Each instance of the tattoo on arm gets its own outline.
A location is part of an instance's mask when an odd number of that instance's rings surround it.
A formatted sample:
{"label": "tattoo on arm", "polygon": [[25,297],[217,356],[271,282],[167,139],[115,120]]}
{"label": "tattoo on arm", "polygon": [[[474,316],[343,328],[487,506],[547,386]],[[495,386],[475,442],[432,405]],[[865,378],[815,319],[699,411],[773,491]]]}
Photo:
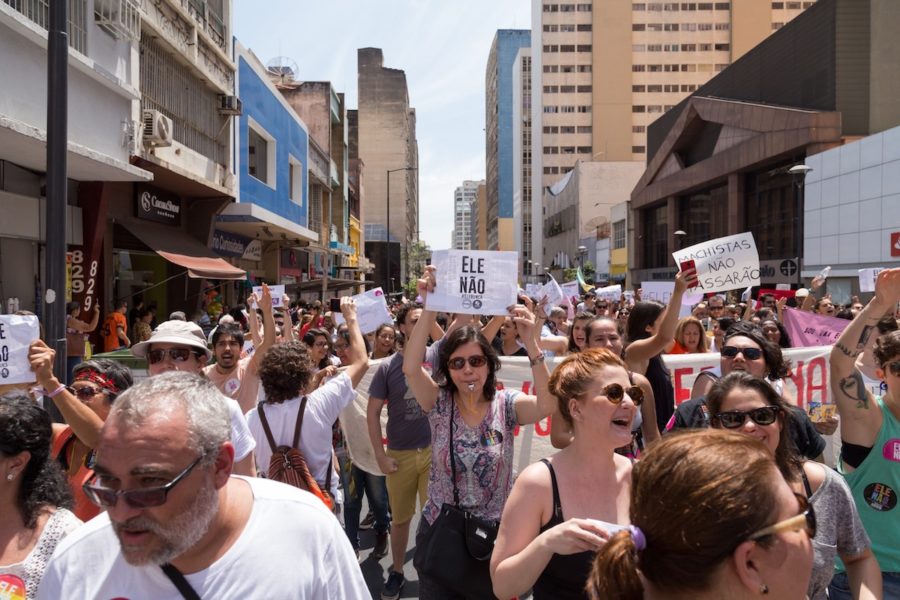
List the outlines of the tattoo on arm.
{"label": "tattoo on arm", "polygon": [[861,353],[858,351],[853,351],[846,347],[842,342],[838,341],[835,345],[835,348],[841,351],[846,357],[854,358]]}
{"label": "tattoo on arm", "polygon": [[867,344],[872,331],[875,327],[870,325],[866,325],[863,330],[858,341],[857,348],[861,350]]}
{"label": "tattoo on arm", "polygon": [[840,380],[839,383],[841,390],[850,400],[855,400],[857,404],[857,408],[864,409],[869,409],[869,403],[868,395],[862,375],[857,369],[852,374]]}

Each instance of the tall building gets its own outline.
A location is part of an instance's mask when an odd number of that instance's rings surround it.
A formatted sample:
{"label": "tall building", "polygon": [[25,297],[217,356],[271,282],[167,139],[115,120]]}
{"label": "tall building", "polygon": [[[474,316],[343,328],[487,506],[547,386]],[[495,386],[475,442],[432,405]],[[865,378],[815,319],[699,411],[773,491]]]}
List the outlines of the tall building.
{"label": "tall building", "polygon": [[[815,2],[724,1],[720,2],[633,2],[629,0],[582,1],[578,3],[562,3],[558,0],[532,0],[532,146],[532,195],[534,220],[541,219],[541,191],[572,169],[576,161],[646,161],[646,126],[670,109],[712,77]],[[542,256],[540,228],[533,228],[532,240],[536,256]]]}
{"label": "tall building", "polygon": [[486,72],[486,146],[487,240],[488,248],[494,250],[515,250],[513,194],[514,166],[515,160],[513,149],[514,77],[514,65],[520,48],[528,47],[531,42],[531,33],[527,30],[498,30],[493,41],[489,55]]}
{"label": "tall building", "polygon": [[376,48],[363,48],[358,50],[358,139],[359,159],[366,164],[366,217],[364,234],[366,253],[375,265],[374,282],[390,292],[398,291],[406,280],[408,271],[407,258],[410,245],[418,239],[418,152],[415,109],[410,107],[405,71],[383,67],[383,50]]}
{"label": "tall building", "polygon": [[518,50],[513,69],[513,117],[512,121],[514,165],[513,182],[514,249],[519,252],[519,275],[527,274],[526,268],[533,259],[532,234],[532,148],[531,109],[531,47],[523,47]]}
{"label": "tall building", "polygon": [[473,249],[472,211],[476,201],[478,186],[484,185],[484,181],[477,181],[465,180],[462,186],[456,188],[454,195],[454,227],[452,235],[452,249]]}

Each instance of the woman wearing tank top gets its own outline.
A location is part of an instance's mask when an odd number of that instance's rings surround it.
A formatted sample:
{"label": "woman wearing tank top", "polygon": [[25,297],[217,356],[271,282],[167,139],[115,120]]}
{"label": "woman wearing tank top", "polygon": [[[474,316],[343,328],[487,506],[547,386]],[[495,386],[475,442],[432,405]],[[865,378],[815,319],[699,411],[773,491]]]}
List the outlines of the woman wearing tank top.
{"label": "woman wearing tank top", "polygon": [[550,392],[557,398],[559,413],[574,430],[572,443],[549,459],[529,466],[518,477],[505,506],[491,564],[494,594],[499,598],[519,596],[533,588],[533,599],[586,599],[585,586],[595,553],[613,533],[627,525],[632,462],[614,451],[631,441],[631,425],[641,399],[641,389],[631,386],[624,362],[606,349],[589,349],[567,357],[554,371],[549,384]]}

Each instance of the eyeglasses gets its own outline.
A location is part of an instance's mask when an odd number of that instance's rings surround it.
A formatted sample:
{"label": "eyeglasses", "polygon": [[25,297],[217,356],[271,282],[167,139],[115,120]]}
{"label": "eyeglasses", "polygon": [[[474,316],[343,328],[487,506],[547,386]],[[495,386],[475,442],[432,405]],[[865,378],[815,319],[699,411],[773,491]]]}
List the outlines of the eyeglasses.
{"label": "eyeglasses", "polygon": [[781,410],[779,406],[765,406],[745,411],[732,411],[722,412],[715,415],[716,419],[721,423],[722,427],[729,429],[736,429],[742,427],[748,416],[756,425],[770,425],[776,421],[777,417]]}
{"label": "eyeglasses", "polygon": [[187,361],[192,354],[199,357],[199,353],[193,350],[185,348],[171,348],[167,349],[155,349],[147,352],[147,359],[150,364],[156,364],[165,360],[166,356],[171,357],[174,362],[179,362],[179,363]]}
{"label": "eyeglasses", "polygon": [[471,367],[476,368],[484,366],[487,362],[485,355],[475,355],[467,358],[463,357],[459,357],[451,359],[448,362],[449,369],[454,370],[460,370],[464,368],[467,362]]}
{"label": "eyeglasses", "polygon": [[604,387],[601,393],[604,396],[612,403],[617,405],[623,402],[626,392],[637,407],[642,404],[644,395],[642,389],[637,386],[630,386],[626,388],[617,383],[611,383]]}
{"label": "eyeglasses", "polygon": [[76,388],[68,385],[66,389],[80,400],[86,400],[96,395],[105,391],[101,388],[92,386],[85,386]]}
{"label": "eyeglasses", "polygon": [[98,478],[94,477],[82,486],[84,493],[91,502],[100,507],[107,508],[116,506],[120,496],[131,508],[138,509],[150,508],[163,505],[166,501],[168,492],[178,483],[187,476],[190,472],[207,454],[203,453],[169,483],[162,486],[129,490],[115,490],[90,484]]}
{"label": "eyeglasses", "polygon": [[732,346],[724,346],[721,350],[721,355],[728,358],[734,358],[739,353],[743,354],[744,358],[748,360],[756,360],[763,356],[762,349],[746,347],[748,348],[740,348]]}
{"label": "eyeglasses", "polygon": [[318,348],[323,348],[328,346],[328,342],[326,341],[316,341],[313,345]]}
{"label": "eyeglasses", "polygon": [[795,493],[801,508],[801,513],[795,516],[776,523],[757,532],[751,535],[747,540],[756,540],[771,535],[787,531],[804,530],[810,539],[815,537],[817,526],[816,518],[814,509],[805,495]]}
{"label": "eyeglasses", "polygon": [[895,376],[900,377],[900,361],[893,361],[886,364],[886,368],[889,370],[891,374]]}

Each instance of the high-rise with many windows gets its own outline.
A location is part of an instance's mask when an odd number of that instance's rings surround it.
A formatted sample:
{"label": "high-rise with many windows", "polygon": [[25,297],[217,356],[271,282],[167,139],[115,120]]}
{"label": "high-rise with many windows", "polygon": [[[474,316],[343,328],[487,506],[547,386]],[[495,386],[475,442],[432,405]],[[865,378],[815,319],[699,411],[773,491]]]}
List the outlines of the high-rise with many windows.
{"label": "high-rise with many windows", "polygon": [[479,181],[465,180],[462,186],[456,188],[454,195],[454,226],[452,236],[452,249],[471,249],[475,247],[472,228],[472,210],[475,205],[478,187],[485,184],[484,180]]}
{"label": "high-rise with many windows", "polygon": [[[714,2],[634,2],[630,0],[611,0],[564,3],[560,0],[533,0],[531,57],[532,77],[532,215],[536,223],[541,220],[541,197],[543,189],[569,172],[577,161],[646,161],[646,126],[815,2],[813,1],[738,0]],[[531,235],[535,254],[541,256],[541,227],[534,227]]]}

